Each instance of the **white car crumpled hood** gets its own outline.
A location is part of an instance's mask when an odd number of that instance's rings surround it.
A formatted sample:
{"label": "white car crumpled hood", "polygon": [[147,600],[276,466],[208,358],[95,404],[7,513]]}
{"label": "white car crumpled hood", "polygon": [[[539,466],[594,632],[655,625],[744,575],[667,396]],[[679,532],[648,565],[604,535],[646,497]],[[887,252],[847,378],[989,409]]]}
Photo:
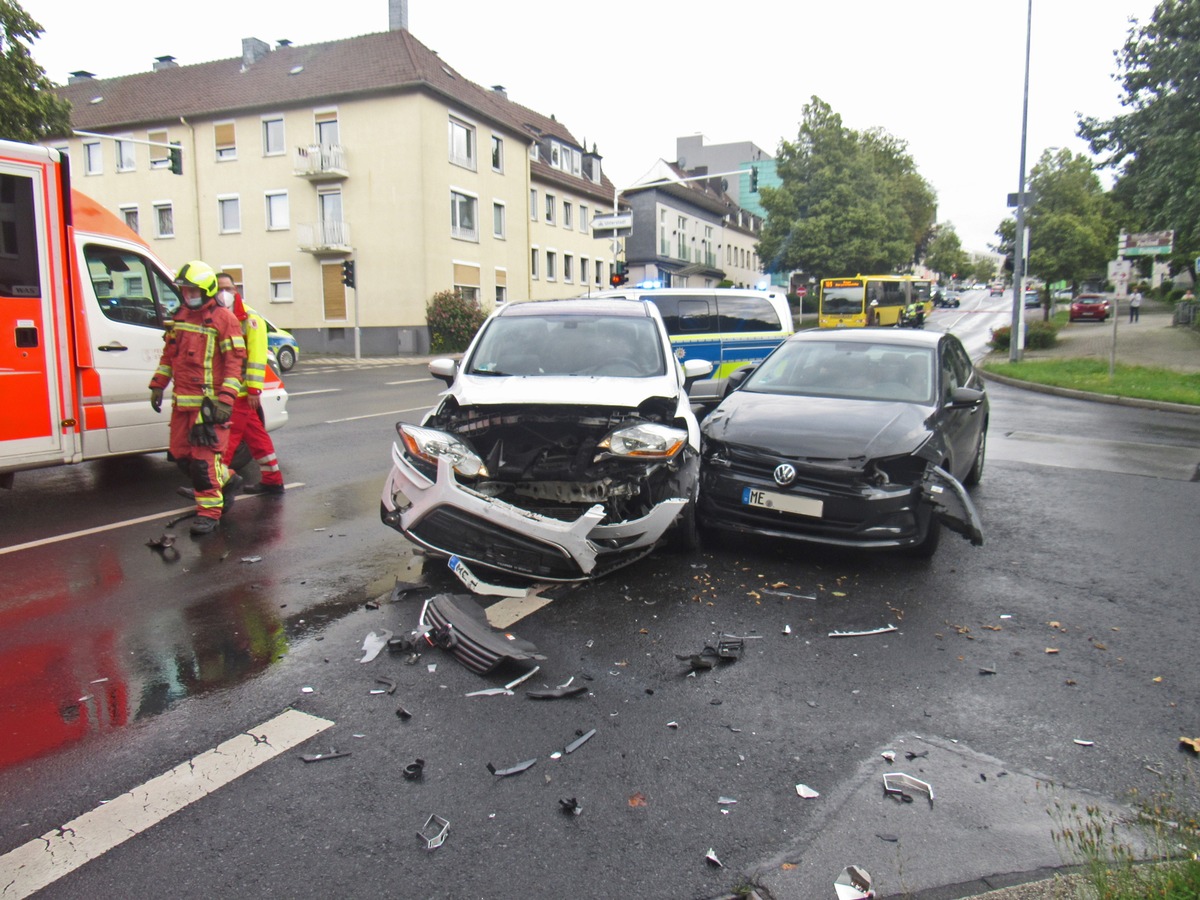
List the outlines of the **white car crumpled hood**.
{"label": "white car crumpled hood", "polygon": [[598,406],[636,408],[650,397],[678,398],[679,390],[675,380],[667,376],[640,378],[600,376],[485,376],[460,374],[452,388],[443,394],[455,397],[460,406],[490,406],[506,404],[523,404],[545,406]]}

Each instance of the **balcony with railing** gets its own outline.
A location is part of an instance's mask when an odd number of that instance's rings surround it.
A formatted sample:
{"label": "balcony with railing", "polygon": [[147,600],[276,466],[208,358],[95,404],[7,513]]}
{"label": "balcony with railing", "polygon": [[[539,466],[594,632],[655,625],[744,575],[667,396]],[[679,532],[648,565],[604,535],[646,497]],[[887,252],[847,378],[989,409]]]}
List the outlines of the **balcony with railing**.
{"label": "balcony with railing", "polygon": [[294,174],[313,182],[341,180],[349,177],[344,148],[340,145],[312,144],[305,146],[297,147],[294,156]]}
{"label": "balcony with railing", "polygon": [[344,254],[352,251],[349,224],[343,221],[328,220],[315,223],[297,224],[297,233],[300,250],[318,255],[325,254]]}

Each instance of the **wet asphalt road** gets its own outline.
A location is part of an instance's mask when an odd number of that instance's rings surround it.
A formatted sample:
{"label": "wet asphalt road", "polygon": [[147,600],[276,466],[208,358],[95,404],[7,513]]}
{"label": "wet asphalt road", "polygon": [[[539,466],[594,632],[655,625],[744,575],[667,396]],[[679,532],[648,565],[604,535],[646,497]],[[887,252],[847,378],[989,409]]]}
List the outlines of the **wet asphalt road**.
{"label": "wet asphalt road", "polygon": [[[236,503],[224,535],[198,543],[182,537],[178,562],[163,561],[144,541],[162,533],[163,518],[0,555],[7,586],[0,604],[0,854],[8,851],[292,706],[335,723],[300,749],[286,752],[51,885],[43,896],[125,897],[170,890],[176,896],[405,894],[415,896],[714,896],[756,877],[785,894],[787,877],[828,885],[837,871],[806,872],[807,830],[822,819],[821,800],[801,801],[793,786],[804,781],[828,798],[899,736],[918,734],[971,747],[1015,770],[1032,771],[1118,799],[1184,771],[1176,739],[1196,732],[1200,702],[1192,661],[1197,442],[1197,418],[1080,403],[992,386],[991,462],[974,496],[987,530],[984,548],[948,537],[932,564],[724,540],[694,558],[659,555],[594,585],[553,591],[554,600],[513,627],[549,656],[530,687],[585,678],[590,693],[564,702],[463,695],[513,676],[475,677],[448,655],[429,649],[415,666],[386,652],[370,664],[357,663],[368,631],[411,629],[423,597],[456,587],[442,566],[413,561],[399,537],[379,523],[376,509],[395,418],[417,419],[419,410],[436,390],[415,367],[376,367],[325,373],[301,367],[290,380],[292,421],[277,437],[287,481],[305,483],[280,500],[249,498]],[[0,548],[178,508],[174,466],[153,459],[19,476],[15,493],[0,497]],[[721,631],[759,635],[740,660],[690,679],[675,653],[694,652]],[[883,845],[877,861],[856,859],[876,873],[882,896],[921,884]],[[451,820],[447,844],[430,853],[414,834],[431,812]],[[408,597],[368,610],[363,601],[386,594],[396,578],[428,584]],[[832,640],[827,633],[887,625],[898,633]],[[485,770],[538,757],[522,775],[496,779]],[[333,748],[351,756],[306,766],[296,755]],[[551,760],[578,732],[597,734],[571,756]],[[424,780],[405,782],[399,771],[418,757],[426,760]],[[563,814],[557,801],[574,796],[584,807],[579,817]],[[371,694],[377,676],[397,682],[396,694]],[[711,846],[726,868],[704,863]]]}

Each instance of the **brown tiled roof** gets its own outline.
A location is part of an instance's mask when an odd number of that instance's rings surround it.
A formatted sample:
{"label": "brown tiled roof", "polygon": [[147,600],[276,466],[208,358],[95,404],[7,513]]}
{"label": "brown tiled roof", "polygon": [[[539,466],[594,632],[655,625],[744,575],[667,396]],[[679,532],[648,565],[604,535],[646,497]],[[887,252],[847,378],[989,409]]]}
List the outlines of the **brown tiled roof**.
{"label": "brown tiled roof", "polygon": [[586,196],[602,204],[609,210],[614,199],[612,183],[602,173],[602,184],[597,184],[585,178],[581,178],[555,168],[545,161],[539,159],[530,161],[531,177],[536,181],[560,185],[570,189],[578,194]]}
{"label": "brown tiled roof", "polygon": [[531,141],[550,136],[582,150],[582,146],[561,123],[509,100],[505,94],[481,87],[466,79],[406,30],[393,30],[313,45],[277,47],[244,70],[241,57],[179,67],[171,67],[114,78],[85,80],[57,88],[58,95],[72,103],[72,127],[92,131],[170,122],[182,117],[203,118],[337,100],[354,96],[417,90],[434,91],[486,118],[511,129]]}

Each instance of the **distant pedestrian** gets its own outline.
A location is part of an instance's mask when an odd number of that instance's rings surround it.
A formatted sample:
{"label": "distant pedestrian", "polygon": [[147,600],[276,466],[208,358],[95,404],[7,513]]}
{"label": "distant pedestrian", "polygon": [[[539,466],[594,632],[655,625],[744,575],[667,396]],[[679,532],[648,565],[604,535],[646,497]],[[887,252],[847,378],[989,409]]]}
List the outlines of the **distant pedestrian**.
{"label": "distant pedestrian", "polygon": [[1129,306],[1129,322],[1134,323],[1138,322],[1140,317],[1140,310],[1143,300],[1143,296],[1139,289],[1135,289],[1130,299]]}

